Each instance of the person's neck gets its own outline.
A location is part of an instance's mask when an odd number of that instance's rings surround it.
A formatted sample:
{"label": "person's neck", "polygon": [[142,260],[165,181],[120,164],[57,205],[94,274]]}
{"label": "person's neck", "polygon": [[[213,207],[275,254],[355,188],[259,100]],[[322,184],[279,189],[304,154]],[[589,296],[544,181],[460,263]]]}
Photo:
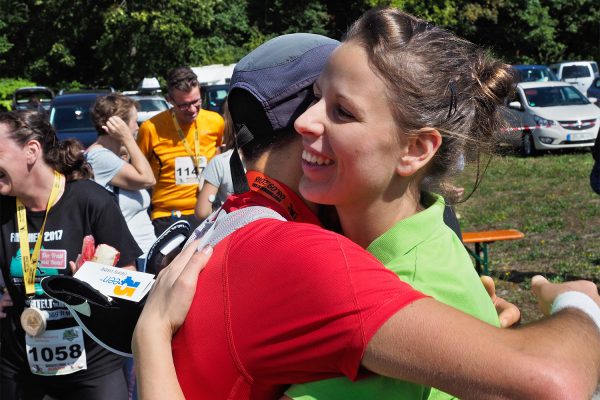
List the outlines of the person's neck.
{"label": "person's neck", "polygon": [[121,145],[120,141],[115,139],[108,135],[101,135],[94,144],[97,145],[101,146],[109,150],[118,155],[120,153]]}
{"label": "person's neck", "polygon": [[411,190],[405,189],[400,196],[393,196],[391,201],[384,197],[376,199],[365,199],[365,201],[350,201],[344,204],[336,205],[337,210],[344,235],[362,247],[367,248],[373,241],[393,227],[398,222],[408,218],[423,210],[420,204],[420,194],[419,190]]}
{"label": "person's neck", "polygon": [[[48,202],[54,181],[54,170],[50,167],[46,165],[35,166],[32,170],[23,186],[24,190],[16,196],[25,206],[28,210],[35,211],[45,211],[47,208]],[[64,190],[64,181],[61,185],[57,202]]]}
{"label": "person's neck", "polygon": [[299,196],[300,196],[312,211],[316,211],[316,205],[305,200],[298,191],[300,179],[302,177],[301,160],[302,141],[297,140],[272,152],[267,151],[260,156],[255,161],[246,164],[248,170],[254,170],[262,173],[284,184],[294,191]]}

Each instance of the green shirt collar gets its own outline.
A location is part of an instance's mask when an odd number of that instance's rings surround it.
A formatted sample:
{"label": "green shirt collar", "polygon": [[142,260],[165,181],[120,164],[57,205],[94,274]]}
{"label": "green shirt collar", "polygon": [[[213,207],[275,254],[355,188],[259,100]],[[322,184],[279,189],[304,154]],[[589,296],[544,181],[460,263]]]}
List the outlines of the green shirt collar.
{"label": "green shirt collar", "polygon": [[421,192],[421,203],[426,209],[406,219],[397,222],[393,227],[377,238],[368,246],[367,251],[374,255],[384,264],[388,263],[392,258],[397,258],[399,254],[405,254],[434,233],[444,227],[443,216],[445,205],[444,199],[440,196],[436,194],[425,192]]}

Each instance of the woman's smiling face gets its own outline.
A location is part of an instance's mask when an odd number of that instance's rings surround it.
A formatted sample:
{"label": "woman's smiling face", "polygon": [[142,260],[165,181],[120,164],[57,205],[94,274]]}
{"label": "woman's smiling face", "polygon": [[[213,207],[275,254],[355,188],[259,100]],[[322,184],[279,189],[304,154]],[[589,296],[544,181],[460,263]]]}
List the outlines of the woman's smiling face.
{"label": "woman's smiling face", "polygon": [[323,204],[341,205],[345,203],[368,202],[383,194],[397,175],[394,170],[402,155],[404,143],[387,100],[385,83],[371,70],[365,50],[355,43],[347,42],[334,51],[325,69],[314,86],[316,98],[315,103],[295,121],[295,128],[302,135],[304,148],[302,165],[304,175],[300,184],[300,191],[307,200]]}

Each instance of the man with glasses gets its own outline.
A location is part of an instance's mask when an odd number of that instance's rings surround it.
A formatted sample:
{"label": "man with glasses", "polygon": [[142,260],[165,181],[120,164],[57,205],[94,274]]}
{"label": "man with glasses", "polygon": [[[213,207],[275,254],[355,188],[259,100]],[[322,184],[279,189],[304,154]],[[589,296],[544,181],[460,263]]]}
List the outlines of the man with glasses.
{"label": "man with glasses", "polygon": [[221,144],[224,125],[223,118],[217,113],[201,109],[200,87],[195,73],[189,67],[178,67],[169,71],[167,77],[168,100],[173,107],[158,114],[141,125],[138,138],[138,145],[151,164],[157,183],[153,190],[151,202],[152,208],[151,216],[157,237],[176,220],[185,219],[194,227],[200,222],[194,215],[194,211],[198,190],[203,184],[202,172],[209,160],[216,155]]}

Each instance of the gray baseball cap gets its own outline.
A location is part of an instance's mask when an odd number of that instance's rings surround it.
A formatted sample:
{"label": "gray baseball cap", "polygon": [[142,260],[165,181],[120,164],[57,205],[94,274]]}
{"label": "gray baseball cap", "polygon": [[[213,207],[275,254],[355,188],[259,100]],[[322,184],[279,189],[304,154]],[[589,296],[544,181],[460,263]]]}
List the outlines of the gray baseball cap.
{"label": "gray baseball cap", "polygon": [[[321,35],[306,33],[296,33],[279,36],[266,42],[251,52],[236,64],[230,83],[230,93],[243,89],[250,93],[260,102],[273,131],[293,126],[294,119],[305,110],[306,106],[299,109],[305,102],[307,95],[313,91],[308,90],[302,96],[297,95],[310,88],[323,69],[331,53],[341,42]],[[236,125],[245,121],[236,121],[235,115],[238,108],[244,105],[230,101],[229,106]],[[253,131],[255,135],[261,133]]]}
{"label": "gray baseball cap", "polygon": [[[339,41],[320,35],[305,33],[297,33],[279,36],[266,42],[251,52],[236,64],[230,83],[228,107],[235,126],[236,146],[241,148],[255,138],[275,135],[277,131],[292,127],[296,118],[306,110],[314,98],[312,86],[325,66],[327,61],[333,50],[339,46]],[[235,193],[240,193],[249,190],[239,157],[235,151],[230,161]],[[257,108],[248,104],[249,95],[259,103],[263,113],[257,112]]]}

